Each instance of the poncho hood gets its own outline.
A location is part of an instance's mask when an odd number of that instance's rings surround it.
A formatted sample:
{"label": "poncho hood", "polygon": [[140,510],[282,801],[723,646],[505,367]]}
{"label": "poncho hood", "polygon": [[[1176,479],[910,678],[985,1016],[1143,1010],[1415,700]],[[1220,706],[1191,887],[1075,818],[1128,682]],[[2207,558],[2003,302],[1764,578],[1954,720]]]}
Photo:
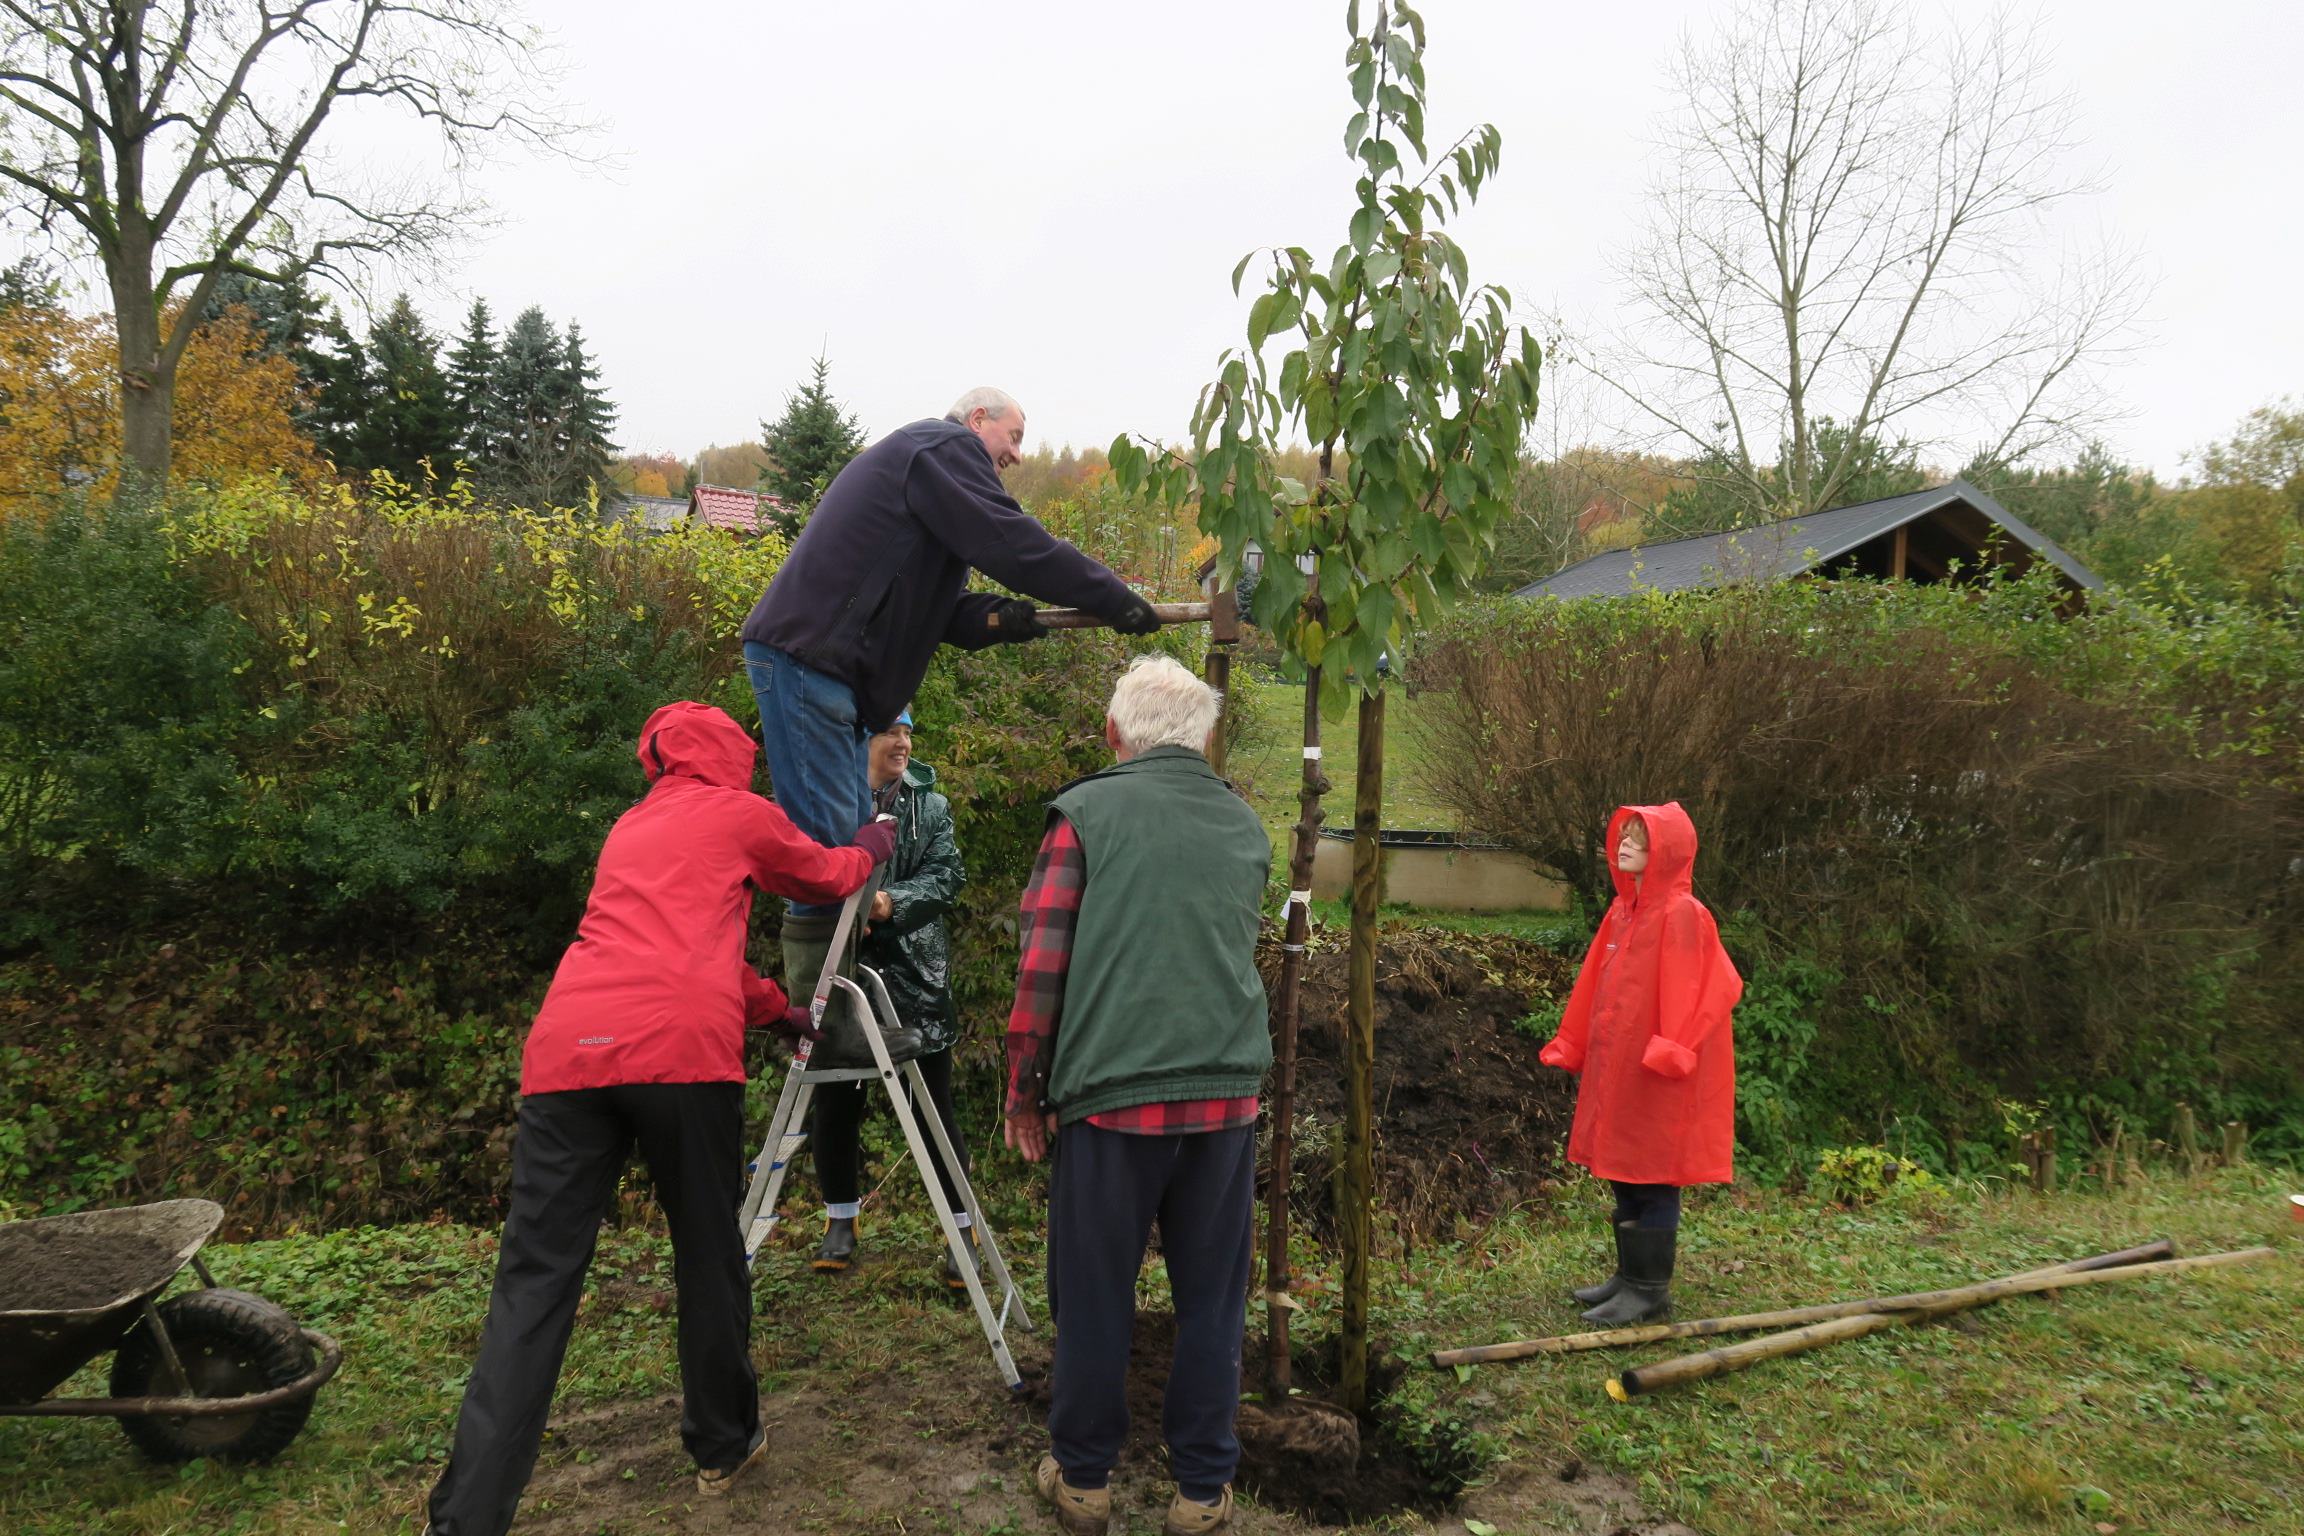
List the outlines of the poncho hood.
{"label": "poncho hood", "polygon": [[[1669,895],[1692,895],[1693,869],[1697,851],[1697,835],[1691,819],[1677,801],[1654,805],[1621,805],[1612,816],[1606,832],[1606,855],[1617,895],[1630,900],[1637,893],[1646,900]],[[1627,823],[1637,816],[1648,830],[1650,859],[1644,875],[1635,878],[1616,867],[1617,852]]]}
{"label": "poncho hood", "polygon": [[687,777],[720,787],[745,790],[751,787],[759,749],[754,738],[721,709],[689,701],[680,701],[660,707],[651,715],[642,729],[636,752],[651,784],[666,776]]}

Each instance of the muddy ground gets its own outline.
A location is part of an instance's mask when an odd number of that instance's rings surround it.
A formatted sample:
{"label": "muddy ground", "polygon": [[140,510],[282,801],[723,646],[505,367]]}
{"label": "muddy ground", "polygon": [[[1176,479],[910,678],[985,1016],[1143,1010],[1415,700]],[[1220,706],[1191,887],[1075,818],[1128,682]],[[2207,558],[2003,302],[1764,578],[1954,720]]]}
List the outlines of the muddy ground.
{"label": "muddy ground", "polygon": [[[985,1380],[980,1357],[828,1387],[806,1385],[771,1394],[768,1462],[725,1500],[700,1500],[677,1435],[678,1399],[670,1396],[581,1408],[558,1415],[517,1528],[544,1536],[621,1536],[674,1531],[709,1536],[784,1532],[997,1533],[1054,1530],[1054,1522],[1032,1494],[1032,1469],[1044,1448],[1046,1345],[1033,1341],[1018,1352],[1028,1391],[1012,1397]],[[1303,1536],[1348,1528],[1468,1536],[1473,1520],[1516,1536],[1542,1531],[1594,1536],[1686,1536],[1688,1527],[1649,1518],[1628,1482],[1584,1468],[1570,1455],[1524,1459],[1496,1469],[1491,1482],[1451,1498],[1431,1495],[1398,1453],[1375,1439],[1365,1446],[1360,1470],[1291,1461],[1259,1427],[1252,1404],[1243,1419],[1244,1455],[1234,1529],[1243,1536]],[[1167,1318],[1143,1317],[1129,1385],[1133,1424],[1129,1448],[1114,1482],[1114,1533],[1156,1533],[1172,1489],[1159,1455],[1157,1429]]]}
{"label": "muddy ground", "polygon": [[[830,1381],[804,1357],[763,1361],[772,1430],[768,1464],[725,1502],[698,1500],[677,1435],[678,1401],[668,1397],[573,1408],[557,1418],[520,1529],[562,1536],[620,1536],[627,1532],[1028,1532],[1055,1528],[1032,1494],[1031,1471],[1045,1447],[1047,1335],[1015,1335],[1026,1390],[1011,1396],[989,1378],[972,1324],[924,1293],[903,1307],[928,1334],[894,1357],[861,1346],[876,1363]],[[1566,992],[1575,961],[1511,937],[1442,938],[1415,932],[1390,939],[1379,962],[1376,1086],[1377,1180],[1386,1202],[1381,1216],[1406,1244],[1448,1239],[1548,1190],[1574,1105],[1571,1083],[1534,1065],[1543,1027],[1516,1023]],[[1669,1536],[1686,1528],[1647,1518],[1630,1484],[1582,1466],[1570,1451],[1522,1454],[1468,1492],[1432,1483],[1373,1425],[1363,1427],[1357,1459],[1320,1418],[1280,1418],[1253,1401],[1242,1409],[1242,1501],[1234,1528],[1246,1536],[1289,1536],[1347,1528],[1467,1534],[1473,1521],[1503,1531]],[[1342,933],[1332,933],[1306,959],[1298,1103],[1305,1131],[1298,1152],[1295,1208],[1314,1232],[1333,1227],[1328,1173],[1341,1149],[1343,1094],[1340,1053],[1347,962]],[[1116,1532],[1157,1532],[1169,1493],[1158,1424],[1173,1324],[1163,1313],[1141,1315],[1130,1373],[1131,1442],[1114,1482]],[[1261,958],[1270,982],[1281,959],[1276,943]],[[1319,1386],[1317,1361],[1299,1374]]]}
{"label": "muddy ground", "polygon": [[[1506,935],[1459,936],[1410,931],[1386,936],[1377,967],[1374,1107],[1379,1220],[1395,1224],[1406,1246],[1484,1224],[1515,1204],[1544,1196],[1557,1178],[1574,1104],[1574,1083],[1566,1074],[1538,1066],[1536,1056],[1575,974],[1576,959]],[[1332,1168],[1342,1153],[1344,1095],[1341,1060],[1348,963],[1344,934],[1329,930],[1306,960],[1302,989],[1295,1210],[1324,1234],[1333,1229]],[[1276,943],[1259,956],[1269,986],[1275,983],[1282,956]]]}

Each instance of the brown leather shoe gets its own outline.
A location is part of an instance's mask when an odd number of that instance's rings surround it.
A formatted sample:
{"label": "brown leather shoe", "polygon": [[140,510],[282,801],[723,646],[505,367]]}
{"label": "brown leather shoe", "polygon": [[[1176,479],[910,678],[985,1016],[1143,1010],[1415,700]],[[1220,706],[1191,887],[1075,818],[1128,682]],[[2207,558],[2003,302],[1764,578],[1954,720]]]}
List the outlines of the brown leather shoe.
{"label": "brown leather shoe", "polygon": [[1202,1504],[1186,1498],[1179,1489],[1169,1508],[1163,1527],[1164,1536],[1198,1536],[1223,1529],[1229,1525],[1233,1507],[1233,1495],[1230,1485],[1225,1485],[1217,1503],[1213,1505]]}
{"label": "brown leather shoe", "polygon": [[1063,1480],[1060,1465],[1052,1455],[1044,1455],[1036,1469],[1035,1482],[1039,1497],[1053,1508],[1059,1527],[1070,1536],[1104,1536],[1109,1529],[1111,1509],[1109,1489],[1084,1490],[1074,1488]]}

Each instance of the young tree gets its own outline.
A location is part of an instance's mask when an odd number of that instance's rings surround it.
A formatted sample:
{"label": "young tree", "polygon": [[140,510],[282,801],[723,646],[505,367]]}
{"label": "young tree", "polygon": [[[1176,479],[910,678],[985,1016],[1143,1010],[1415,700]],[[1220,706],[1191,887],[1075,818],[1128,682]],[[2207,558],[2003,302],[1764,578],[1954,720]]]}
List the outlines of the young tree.
{"label": "young tree", "polygon": [[152,0],[0,0],[0,178],[20,191],[14,207],[46,228],[68,227],[105,273],[118,340],[123,441],[133,476],[149,492],[167,483],[176,370],[218,284],[231,274],[282,280],[305,273],[338,274],[367,257],[416,257],[460,232],[478,210],[441,190],[364,183],[343,168],[367,157],[328,155],[332,127],[365,108],[413,112],[460,167],[477,161],[502,136],[564,152],[568,129],[537,104],[538,41],[507,0],[273,0],[265,5],[163,6]]}
{"label": "young tree", "polygon": [[[1625,261],[1624,280],[1643,320],[1602,374],[1686,456],[1713,467],[1747,523],[1793,516],[1845,503],[1865,445],[1907,438],[1923,448],[1960,440],[1998,462],[2018,463],[2056,443],[2078,444],[2104,411],[2094,368],[2123,339],[2143,296],[2131,263],[2105,254],[2066,262],[2053,286],[2042,288],[2042,215],[2083,189],[2059,170],[2072,136],[2070,103],[2054,92],[2034,39],[2007,16],[1938,44],[1901,8],[1876,0],[1741,0],[1720,36],[1688,42],[1673,79],[1682,107],[1668,129],[1669,167],[1654,192],[1647,233]],[[1819,441],[1827,417],[1842,429],[1835,452]]]}
{"label": "young tree", "polygon": [[[1402,657],[1421,627],[1470,586],[1508,502],[1524,433],[1537,405],[1537,342],[1510,321],[1511,297],[1500,288],[1471,284],[1465,252],[1442,228],[1498,168],[1501,135],[1483,125],[1435,157],[1425,151],[1424,23],[1407,3],[1379,4],[1365,34],[1353,0],[1346,63],[1356,108],[1344,133],[1345,152],[1361,169],[1347,236],[1323,271],[1300,246],[1270,252],[1267,288],[1250,307],[1246,347],[1225,353],[1193,416],[1194,456],[1152,455],[1123,436],[1108,455],[1124,488],[1150,484],[1171,501],[1197,498],[1199,529],[1220,541],[1219,572],[1236,579],[1252,542],[1264,551],[1252,612],[1306,679],[1304,782],[1290,878],[1296,894],[1307,890],[1326,783],[1319,770],[1319,706],[1359,698],[1344,1164],[1338,1194],[1345,1277],[1340,1395],[1353,1410],[1366,1406],[1368,1270],[1371,1252],[1374,939],[1384,696],[1380,656]],[[1287,1384],[1286,1207],[1297,976],[1308,923],[1307,903],[1292,895],[1287,916],[1266,1257],[1268,1366],[1277,1389]],[[1309,486],[1278,472],[1279,445],[1302,436],[1318,446],[1317,474]],[[1274,337],[1285,350],[1275,375],[1265,354]],[[1251,252],[1234,271],[1235,291],[1258,255]]]}
{"label": "young tree", "polygon": [[761,488],[775,496],[786,508],[784,534],[794,536],[831,480],[864,446],[864,432],[854,414],[844,414],[828,390],[828,360],[820,355],[813,363],[813,380],[787,398],[786,410],[775,423],[763,422],[763,445],[772,465],[761,480]]}
{"label": "young tree", "polygon": [[448,478],[452,471],[455,419],[449,383],[439,364],[438,342],[421,321],[407,295],[402,293],[368,331],[362,413],[352,433],[351,453],[338,464],[349,471],[387,470],[401,485],[418,486],[435,476]]}
{"label": "young tree", "polygon": [[449,357],[447,373],[455,449],[461,460],[476,470],[491,459],[495,447],[487,431],[492,415],[490,390],[497,363],[497,350],[490,311],[485,299],[475,298],[468,312],[464,334]]}

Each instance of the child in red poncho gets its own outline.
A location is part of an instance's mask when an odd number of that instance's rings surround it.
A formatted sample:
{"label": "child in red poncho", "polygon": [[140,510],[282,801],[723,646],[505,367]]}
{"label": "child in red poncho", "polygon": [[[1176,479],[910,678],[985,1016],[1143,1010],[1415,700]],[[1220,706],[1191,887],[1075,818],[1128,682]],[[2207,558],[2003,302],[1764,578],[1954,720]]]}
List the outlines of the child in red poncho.
{"label": "child in red poncho", "polygon": [[1568,1150],[1569,1159],[1612,1183],[1617,1269],[1607,1281],[1573,1292],[1595,1327],[1624,1327],[1668,1314],[1682,1186],[1732,1180],[1734,1069],[1730,1017],[1744,984],[1718,939],[1715,921],[1690,888],[1698,840],[1692,822],[1677,801],[1661,805],[1619,807],[1608,824],[1607,847],[1617,893],[1594,938],[1553,1040],[1542,1050],[1540,1060],[1582,1076]]}

